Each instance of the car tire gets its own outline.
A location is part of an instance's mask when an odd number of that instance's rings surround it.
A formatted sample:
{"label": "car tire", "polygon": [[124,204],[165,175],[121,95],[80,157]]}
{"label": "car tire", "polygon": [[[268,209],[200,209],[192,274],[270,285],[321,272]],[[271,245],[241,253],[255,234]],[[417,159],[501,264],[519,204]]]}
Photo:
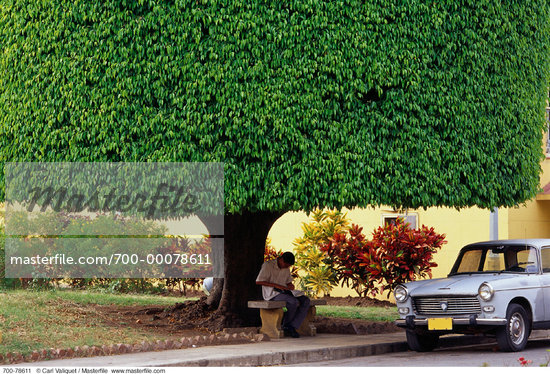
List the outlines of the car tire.
{"label": "car tire", "polygon": [[435,334],[427,333],[423,334],[419,334],[411,330],[406,330],[406,336],[408,345],[410,349],[419,352],[426,352],[431,351],[436,348],[437,348],[439,340],[439,336]]}
{"label": "car tire", "polygon": [[510,304],[507,311],[506,318],[507,321],[505,326],[499,328],[496,335],[498,344],[501,351],[510,352],[517,352],[523,350],[526,346],[531,329],[530,326],[530,320],[528,314],[522,306],[518,304]]}

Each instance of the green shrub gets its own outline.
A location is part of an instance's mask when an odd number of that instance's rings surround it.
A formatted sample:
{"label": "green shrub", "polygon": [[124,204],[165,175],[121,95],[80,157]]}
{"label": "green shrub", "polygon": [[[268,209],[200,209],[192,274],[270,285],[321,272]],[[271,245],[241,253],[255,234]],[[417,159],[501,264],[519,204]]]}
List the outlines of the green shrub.
{"label": "green shrub", "polygon": [[322,247],[327,244],[334,235],[345,233],[349,227],[349,221],[343,212],[336,210],[315,210],[310,215],[310,221],[302,224],[303,236],[294,240],[294,250],[296,257],[296,264],[300,277],[300,284],[302,289],[312,296],[329,295],[331,291],[337,284],[337,275],[332,267],[329,263],[330,262],[325,253],[321,251]]}

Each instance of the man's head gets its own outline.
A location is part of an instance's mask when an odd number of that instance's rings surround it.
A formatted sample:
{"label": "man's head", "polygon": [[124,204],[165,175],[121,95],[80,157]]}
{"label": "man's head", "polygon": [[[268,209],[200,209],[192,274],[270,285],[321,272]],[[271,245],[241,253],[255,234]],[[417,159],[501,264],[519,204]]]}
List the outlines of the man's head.
{"label": "man's head", "polygon": [[280,256],[278,258],[278,266],[281,268],[288,268],[293,265],[294,265],[295,261],[295,257],[293,253],[291,252],[285,252]]}

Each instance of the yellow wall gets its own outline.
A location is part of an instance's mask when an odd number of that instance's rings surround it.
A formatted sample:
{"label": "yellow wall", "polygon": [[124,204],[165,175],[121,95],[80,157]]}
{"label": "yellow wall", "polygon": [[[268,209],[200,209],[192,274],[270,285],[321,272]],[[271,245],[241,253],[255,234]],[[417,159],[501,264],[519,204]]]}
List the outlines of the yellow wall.
{"label": "yellow wall", "polygon": [[[509,209],[509,239],[536,238],[550,238],[550,195],[544,195],[540,194],[538,197],[517,208]],[[550,182],[550,158],[546,158],[542,163],[541,188]]]}
{"label": "yellow wall", "polygon": [[537,238],[550,238],[550,201],[538,201],[534,200],[527,203],[526,206],[512,209],[509,210],[509,219],[510,223],[509,232],[509,238],[512,239]]}
{"label": "yellow wall", "polygon": [[[452,267],[460,249],[464,246],[470,243],[480,241],[485,241],[490,239],[490,211],[485,209],[473,208],[465,209],[458,211],[454,209],[444,208],[432,208],[423,212],[419,212],[419,223],[430,227],[434,227],[436,232],[446,234],[446,239],[448,243],[433,257],[438,266],[432,270],[434,278],[444,277],[448,274]],[[507,215],[505,210],[499,210],[499,239],[507,236]]]}

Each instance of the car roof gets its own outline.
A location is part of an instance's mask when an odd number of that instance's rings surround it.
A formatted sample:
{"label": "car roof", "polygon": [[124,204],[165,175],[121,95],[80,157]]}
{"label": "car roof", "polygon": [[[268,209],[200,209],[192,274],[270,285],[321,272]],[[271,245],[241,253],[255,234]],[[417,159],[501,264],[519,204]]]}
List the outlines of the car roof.
{"label": "car roof", "polygon": [[519,245],[517,246],[525,245],[537,247],[550,246],[550,239],[539,238],[537,239],[519,239],[497,240],[478,242],[469,244],[463,248],[474,246],[479,246],[506,245]]}

